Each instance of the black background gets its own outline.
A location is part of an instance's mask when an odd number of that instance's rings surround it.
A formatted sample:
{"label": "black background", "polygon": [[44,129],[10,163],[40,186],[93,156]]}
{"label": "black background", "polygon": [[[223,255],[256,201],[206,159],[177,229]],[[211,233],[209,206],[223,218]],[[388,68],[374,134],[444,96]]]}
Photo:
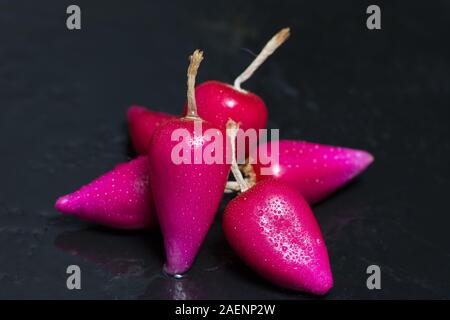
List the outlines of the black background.
{"label": "black background", "polygon": [[[75,189],[133,156],[129,144],[124,117],[127,106],[136,103],[161,111],[180,113],[185,99],[187,57],[196,47],[205,50],[205,60],[200,70],[199,81],[215,79],[231,82],[252,59],[253,55],[280,27],[291,26],[292,36],[244,86],[263,97],[269,108],[270,128],[280,128],[281,138],[293,138],[370,150],[376,158],[374,165],[361,177],[329,199],[313,208],[327,242],[335,283],[326,299],[450,298],[450,214],[447,204],[449,193],[449,132],[450,54],[449,45],[450,3],[446,1],[375,1],[382,9],[382,30],[370,31],[365,27],[367,1],[355,1],[25,1],[0,0],[0,298],[37,298],[292,299],[315,298],[309,295],[282,290],[261,279],[239,261],[227,244],[221,231],[219,213],[193,268],[186,279],[178,281],[164,277],[161,272],[164,256],[160,232],[116,232],[58,214],[52,207],[56,198]],[[82,11],[82,31],[70,31],[65,27],[66,9],[69,4],[79,4]],[[66,267],[71,264],[80,265],[82,272],[82,291],[66,290]],[[371,291],[366,288],[366,267],[372,264],[380,265],[382,273],[382,289]]]}

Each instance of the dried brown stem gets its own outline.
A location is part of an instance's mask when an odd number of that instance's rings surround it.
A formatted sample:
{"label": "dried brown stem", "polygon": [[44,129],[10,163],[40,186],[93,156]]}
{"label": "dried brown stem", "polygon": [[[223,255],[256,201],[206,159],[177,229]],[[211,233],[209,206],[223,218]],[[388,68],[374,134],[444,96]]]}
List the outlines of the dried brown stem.
{"label": "dried brown stem", "polygon": [[236,157],[236,138],[239,127],[237,123],[230,119],[229,119],[226,125],[227,131],[227,135],[230,140],[231,146],[231,153],[232,151],[231,158],[232,156],[231,170],[239,186],[241,193],[249,189],[249,186],[246,181],[243,177],[241,173],[237,164]]}
{"label": "dried brown stem", "polygon": [[197,113],[197,108],[195,94],[195,81],[200,64],[203,59],[203,52],[197,49],[190,57],[190,62],[187,73],[187,79],[188,77],[187,84],[188,87],[187,92],[187,113],[185,118],[194,119],[200,119]]}
{"label": "dried brown stem", "polygon": [[244,70],[244,72],[237,77],[234,82],[234,86],[237,90],[242,91],[241,84],[250,78],[253,74],[276,49],[282,44],[283,44],[290,34],[290,28],[284,28],[272,37],[267,43],[262,50],[249,66]]}

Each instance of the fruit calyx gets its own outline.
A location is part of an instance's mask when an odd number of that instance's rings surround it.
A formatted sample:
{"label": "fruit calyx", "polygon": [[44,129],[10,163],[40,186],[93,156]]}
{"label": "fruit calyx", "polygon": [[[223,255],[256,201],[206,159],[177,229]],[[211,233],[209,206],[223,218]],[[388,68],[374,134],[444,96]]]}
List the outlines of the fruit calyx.
{"label": "fruit calyx", "polygon": [[[239,166],[239,170],[243,176],[243,178],[246,182],[250,189],[256,182],[256,174],[252,165],[247,158],[247,162],[244,164]],[[225,188],[224,193],[230,193],[239,192],[242,190],[241,189],[237,181],[228,181]]]}

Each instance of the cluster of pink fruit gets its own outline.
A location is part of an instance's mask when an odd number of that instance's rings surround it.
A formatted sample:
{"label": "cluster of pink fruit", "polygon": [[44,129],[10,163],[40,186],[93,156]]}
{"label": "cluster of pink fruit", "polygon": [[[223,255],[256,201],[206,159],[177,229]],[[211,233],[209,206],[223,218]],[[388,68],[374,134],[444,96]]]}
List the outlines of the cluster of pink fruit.
{"label": "cluster of pink fruit", "polygon": [[[258,130],[266,127],[267,109],[262,99],[240,87],[289,35],[289,29],[283,29],[272,38],[252,63],[236,80],[233,86],[217,81],[208,81],[195,87],[195,79],[203,54],[197,50],[193,53],[188,70],[188,84],[187,103],[184,116],[179,117],[134,106],[129,108],[127,116],[131,138],[139,157],[121,165],[73,193],[59,198],[55,205],[59,211],[114,228],[127,229],[141,229],[154,227],[159,224],[163,235],[167,262],[164,267],[165,272],[178,278],[190,269],[216,213],[225,190],[234,190],[241,193],[227,204],[223,217],[223,230],[231,246],[248,265],[271,282],[286,288],[318,294],[324,294],[334,285],[326,247],[319,227],[309,205],[318,202],[362,172],[373,160],[372,156],[364,151],[315,144],[302,141],[279,141],[279,160],[275,168],[268,165],[273,175],[261,175],[262,163],[238,167],[235,157],[235,141],[237,128]],[[231,166],[225,161],[215,164],[176,164],[171,161],[171,152],[177,141],[172,141],[171,134],[174,130],[182,128],[192,133],[196,122],[200,122],[205,131],[212,128],[228,134],[224,134],[225,143],[231,144],[233,162]],[[192,141],[189,148],[192,154],[199,149],[204,150],[211,142],[210,136]],[[227,184],[230,168],[236,180]]]}

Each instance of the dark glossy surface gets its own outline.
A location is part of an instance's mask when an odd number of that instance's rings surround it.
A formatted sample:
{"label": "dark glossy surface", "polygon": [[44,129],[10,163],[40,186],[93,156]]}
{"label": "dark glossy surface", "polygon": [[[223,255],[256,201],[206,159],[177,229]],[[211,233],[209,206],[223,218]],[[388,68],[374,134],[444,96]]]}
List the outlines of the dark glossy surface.
{"label": "dark glossy surface", "polygon": [[[266,1],[224,2],[214,5],[207,1],[194,3],[183,1],[155,3],[151,1],[80,1],[83,18],[82,31],[70,32],[65,27],[65,8],[73,2],[56,0],[43,2],[3,1],[0,5],[0,178],[0,298],[198,298],[311,299],[308,295],[281,290],[263,281],[240,262],[225,241],[220,226],[220,211],[189,277],[179,282],[160,274],[164,258],[161,237],[158,232],[116,232],[60,215],[52,207],[58,196],[72,191],[131,156],[125,123],[126,107],[135,103],[178,114],[184,108],[187,58],[196,47],[203,48],[206,57],[198,80],[216,79],[229,82],[253,59],[247,49],[257,51],[272,34],[282,27],[291,25],[292,37],[245,85],[265,100],[269,110],[269,127],[281,129],[281,138],[295,138],[370,150],[376,157],[374,165],[359,179],[326,201],[313,208],[327,242],[335,283],[327,299],[366,298],[450,298],[450,217],[448,205],[450,147],[449,143],[450,51],[448,44],[450,5],[445,0],[414,4],[409,1],[382,1],[382,31],[370,32],[365,27],[365,10],[368,4],[358,1],[285,2],[278,5]],[[366,287],[366,267],[371,264],[379,264],[382,271],[382,291],[369,291]],[[66,290],[66,267],[71,264],[80,265],[82,272],[82,291]]]}

